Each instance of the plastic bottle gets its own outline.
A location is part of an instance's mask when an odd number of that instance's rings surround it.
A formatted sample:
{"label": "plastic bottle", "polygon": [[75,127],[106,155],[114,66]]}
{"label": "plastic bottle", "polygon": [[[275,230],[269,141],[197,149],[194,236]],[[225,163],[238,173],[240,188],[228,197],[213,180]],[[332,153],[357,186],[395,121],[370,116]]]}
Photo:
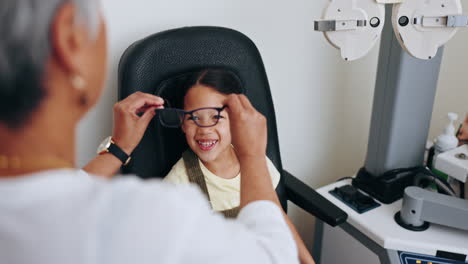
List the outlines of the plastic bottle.
{"label": "plastic bottle", "polygon": [[435,150],[435,156],[443,152],[453,149],[457,147],[459,142],[455,134],[456,133],[454,123],[458,118],[458,114],[450,112],[452,113],[448,113],[448,117],[450,121],[446,128],[444,130],[443,134],[439,135],[436,139],[435,146],[434,144]]}
{"label": "plastic bottle", "polygon": [[[437,157],[437,155],[446,151],[453,149],[457,147],[459,142],[455,134],[456,134],[454,123],[458,118],[458,114],[450,112],[448,115],[449,123],[444,130],[443,134],[440,135],[436,138],[434,146],[434,155],[432,161],[432,165],[435,165],[435,161]],[[433,172],[446,179],[448,179],[448,175],[432,167]]]}

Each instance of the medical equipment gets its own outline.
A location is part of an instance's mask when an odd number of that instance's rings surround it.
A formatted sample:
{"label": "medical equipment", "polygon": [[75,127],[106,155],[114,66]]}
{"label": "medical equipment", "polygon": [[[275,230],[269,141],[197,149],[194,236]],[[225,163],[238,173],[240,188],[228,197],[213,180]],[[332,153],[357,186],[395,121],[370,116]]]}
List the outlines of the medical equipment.
{"label": "medical equipment", "polygon": [[[332,190],[350,184],[351,180],[343,180],[317,189],[320,194],[339,207],[348,214],[348,220],[337,228],[333,228],[320,221],[316,222],[313,256],[317,264],[333,264],[338,263],[361,264],[430,264],[468,264],[468,231],[431,223],[425,231],[413,231],[402,227],[395,221],[394,216],[402,210],[403,199],[401,199],[391,204],[383,204],[369,211],[359,214],[328,192]],[[439,215],[445,215],[441,211]]]}
{"label": "medical equipment", "polygon": [[455,197],[437,193],[417,187],[409,187],[405,189],[405,194],[401,211],[395,215],[395,219],[399,225],[407,229],[415,231],[423,231],[429,228],[429,224],[433,223],[461,229],[468,230],[468,208],[467,203],[465,200]]}
{"label": "medical equipment", "polygon": [[[468,215],[468,200],[433,192],[417,187],[408,187],[418,180],[419,170],[424,164],[425,149],[443,52],[443,45],[454,35],[458,27],[466,26],[466,17],[461,15],[460,1],[450,0],[424,0],[386,1],[330,0],[322,20],[316,22],[315,28],[323,32],[332,45],[341,49],[343,59],[353,60],[362,56],[375,41],[365,37],[377,31],[369,25],[374,11],[369,5],[394,4],[385,6],[385,21],[393,21],[383,26],[367,154],[365,165],[352,180],[345,180],[322,187],[317,191],[348,214],[347,222],[341,225],[341,229],[333,229],[317,221],[314,249],[314,255],[317,263],[383,263],[387,264],[408,263],[468,263],[468,230],[466,222]],[[438,155],[435,162],[435,168],[461,181],[466,181],[467,173],[465,159],[468,154],[462,147]],[[358,188],[363,195],[369,195],[381,205],[360,214],[330,192],[350,184]],[[356,26],[348,30],[335,26],[342,20],[356,20]],[[360,10],[365,16],[350,15],[342,9]],[[448,187],[446,193],[453,194]]]}
{"label": "medical equipment", "polygon": [[404,50],[414,57],[421,59],[431,59],[435,57],[438,49],[448,42],[456,33],[459,27],[468,27],[468,16],[462,14],[462,8],[460,0],[330,0],[323,13],[321,20],[315,21],[314,27],[315,31],[322,31],[330,44],[341,50],[342,59],[351,61],[360,58],[368,53],[375,44],[380,36],[385,22],[385,4],[393,4],[392,15],[387,23],[391,22],[396,38]]}
{"label": "medical equipment", "polygon": [[435,168],[440,171],[461,182],[466,183],[468,179],[468,145],[463,145],[459,147],[451,150],[450,150],[438,155],[435,162]]}
{"label": "medical equipment", "polygon": [[341,55],[344,60],[352,61],[360,58],[368,53],[378,40],[383,28],[385,20],[385,10],[384,5],[376,4],[374,0],[347,0],[339,1],[331,0],[325,9],[323,15],[323,20],[315,21],[315,30],[319,31],[323,31],[326,38],[331,45],[341,50]]}

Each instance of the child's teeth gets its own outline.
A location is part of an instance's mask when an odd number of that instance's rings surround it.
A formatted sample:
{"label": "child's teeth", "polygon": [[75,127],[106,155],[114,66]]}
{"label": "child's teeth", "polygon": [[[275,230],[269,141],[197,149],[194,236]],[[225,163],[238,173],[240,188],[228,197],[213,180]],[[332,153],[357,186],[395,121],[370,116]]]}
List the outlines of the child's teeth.
{"label": "child's teeth", "polygon": [[205,147],[209,147],[215,144],[217,142],[215,141],[209,141],[205,142],[200,142],[198,143]]}

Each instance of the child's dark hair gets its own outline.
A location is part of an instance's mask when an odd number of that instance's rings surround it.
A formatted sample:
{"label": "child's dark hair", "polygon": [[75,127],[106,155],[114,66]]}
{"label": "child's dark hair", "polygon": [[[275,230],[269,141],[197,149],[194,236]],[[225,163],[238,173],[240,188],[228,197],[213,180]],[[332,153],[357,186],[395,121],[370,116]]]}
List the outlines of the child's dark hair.
{"label": "child's dark hair", "polygon": [[189,90],[191,88],[196,85],[202,85],[207,86],[223,94],[239,94],[243,93],[242,84],[238,76],[232,72],[227,70],[219,69],[204,69],[204,70],[192,73],[188,77],[183,85],[181,92],[181,100],[178,104],[178,108],[183,108],[185,96]]}

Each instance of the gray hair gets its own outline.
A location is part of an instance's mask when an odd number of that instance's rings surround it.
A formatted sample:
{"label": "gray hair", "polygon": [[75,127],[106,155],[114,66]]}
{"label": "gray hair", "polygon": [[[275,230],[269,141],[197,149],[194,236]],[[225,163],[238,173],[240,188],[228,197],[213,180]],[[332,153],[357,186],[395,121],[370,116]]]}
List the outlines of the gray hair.
{"label": "gray hair", "polygon": [[21,126],[39,104],[45,95],[42,85],[45,67],[51,52],[50,30],[52,21],[59,7],[68,2],[72,2],[77,7],[77,23],[84,24],[88,27],[90,34],[96,35],[99,24],[99,0],[0,0],[0,121],[13,128]]}

